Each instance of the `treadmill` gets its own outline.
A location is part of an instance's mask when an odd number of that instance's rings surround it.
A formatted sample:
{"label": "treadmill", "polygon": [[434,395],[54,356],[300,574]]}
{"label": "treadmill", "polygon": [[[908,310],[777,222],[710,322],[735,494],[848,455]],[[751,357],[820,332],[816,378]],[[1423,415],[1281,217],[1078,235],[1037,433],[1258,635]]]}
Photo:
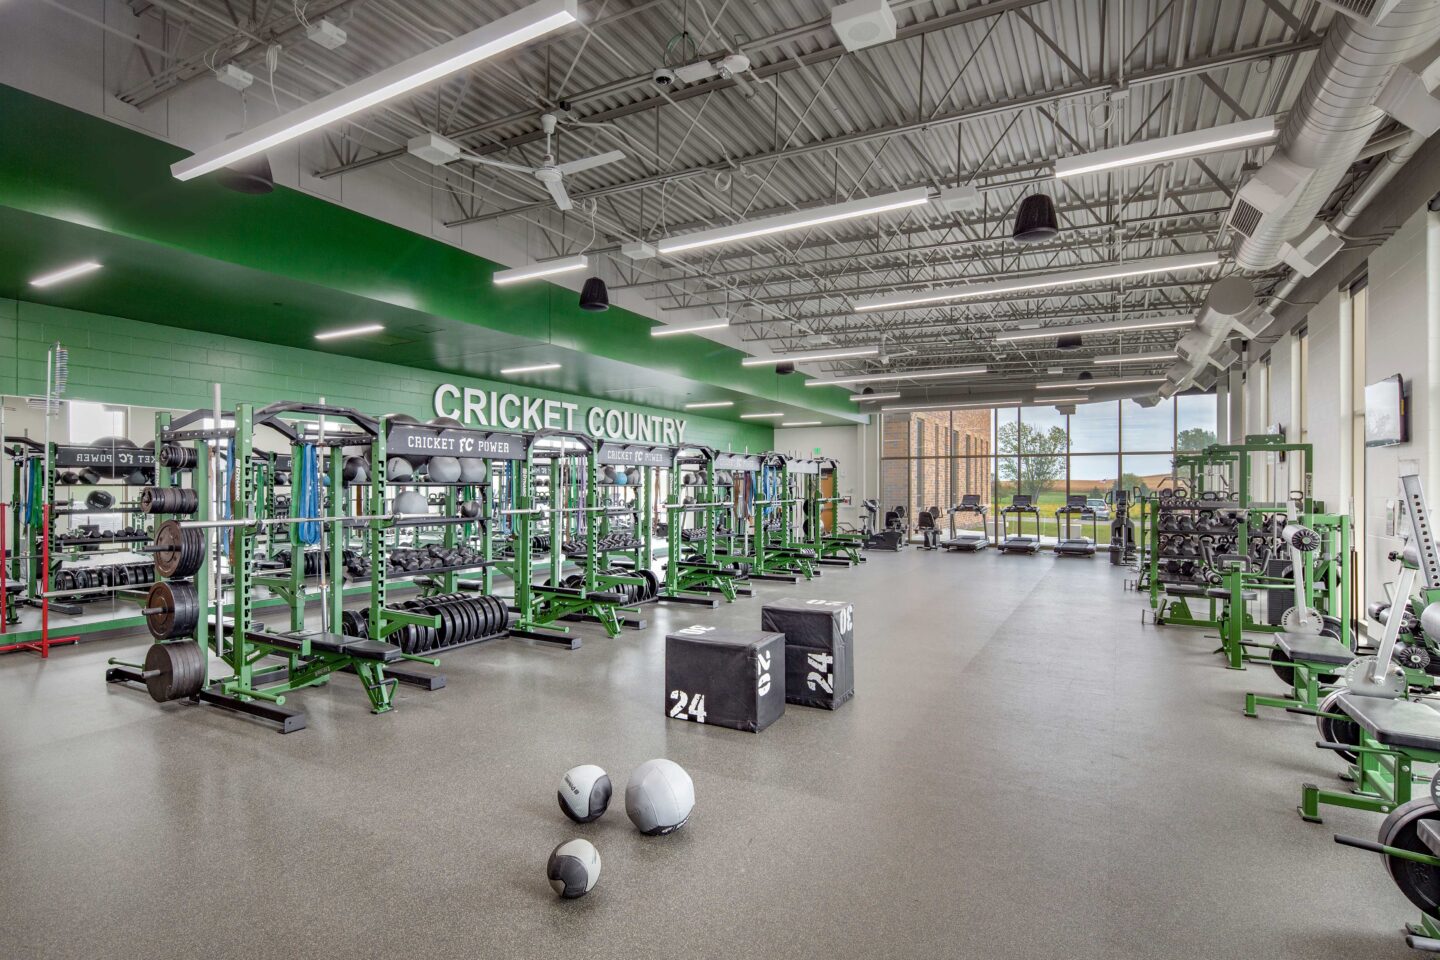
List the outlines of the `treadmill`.
{"label": "treadmill", "polygon": [[[1067,503],[1056,510],[1056,515],[1065,517],[1065,535],[1057,539],[1054,551],[1058,556],[1093,557],[1096,552],[1096,540],[1098,536],[1098,516],[1095,510],[1088,505],[1088,498],[1083,494],[1072,494],[1067,496]],[[1077,516],[1081,519],[1082,536],[1072,536],[1071,525],[1072,521]],[[1088,518],[1091,522],[1093,537],[1083,536],[1083,521]]]}
{"label": "treadmill", "polygon": [[[998,548],[1005,553],[1036,554],[1040,549],[1040,514],[1030,495],[1018,494],[1012,496],[1011,503],[999,511],[1001,524],[1000,528],[1001,538]],[[1036,524],[1036,535],[1031,537],[1024,534],[1023,518],[1027,515],[1033,516]],[[1017,519],[1017,531],[1013,537],[1008,534],[1008,515],[1015,515]]]}
{"label": "treadmill", "polygon": [[[947,551],[977,552],[990,546],[992,542],[987,530],[987,508],[981,501],[980,494],[964,494],[960,503],[950,508],[951,539],[941,544]],[[955,528],[955,514],[973,513],[979,516],[981,524],[980,531],[962,531],[956,535]]]}

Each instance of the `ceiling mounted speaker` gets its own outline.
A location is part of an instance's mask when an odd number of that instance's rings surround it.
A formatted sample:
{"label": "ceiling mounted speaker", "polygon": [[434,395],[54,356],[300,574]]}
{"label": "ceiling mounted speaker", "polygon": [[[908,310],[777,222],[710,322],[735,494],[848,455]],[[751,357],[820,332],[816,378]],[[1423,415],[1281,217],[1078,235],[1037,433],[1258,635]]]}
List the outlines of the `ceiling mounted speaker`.
{"label": "ceiling mounted speaker", "polygon": [[241,193],[251,195],[261,195],[270,193],[275,189],[271,168],[266,155],[262,153],[239,161],[216,172],[216,181],[226,188]]}
{"label": "ceiling mounted speaker", "polygon": [[777,374],[786,375],[794,373],[796,368],[794,362],[781,362],[776,364],[774,369]]}
{"label": "ceiling mounted speaker", "polygon": [[1016,217],[1012,238],[1016,243],[1034,243],[1046,241],[1055,238],[1059,233],[1058,219],[1053,201],[1048,195],[1037,193],[1025,198],[1022,202]]}
{"label": "ceiling mounted speaker", "polygon": [[1056,344],[1056,348],[1062,350],[1073,350],[1082,347],[1082,337],[1078,334],[1071,334],[1057,337]]}
{"label": "ceiling mounted speaker", "polygon": [[609,306],[608,291],[603,280],[599,276],[587,278],[584,284],[580,296],[580,308],[587,311],[600,312],[607,311]]}

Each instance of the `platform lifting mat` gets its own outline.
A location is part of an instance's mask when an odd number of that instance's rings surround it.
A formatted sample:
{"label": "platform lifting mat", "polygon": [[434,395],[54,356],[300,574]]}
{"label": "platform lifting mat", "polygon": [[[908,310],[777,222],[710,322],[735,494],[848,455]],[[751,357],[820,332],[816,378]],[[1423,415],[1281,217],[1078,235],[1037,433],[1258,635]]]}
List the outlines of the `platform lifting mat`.
{"label": "platform lifting mat", "polygon": [[785,654],[786,700],[790,703],[833,710],[851,698],[854,694],[853,610],[850,602],[833,600],[784,598],[764,605],[762,609],[761,630],[781,632],[786,636]]}
{"label": "platform lifting mat", "polygon": [[785,706],[785,635],[774,632],[733,630],[696,624],[666,636],[666,687],[665,710],[668,717],[759,733],[784,714]]}

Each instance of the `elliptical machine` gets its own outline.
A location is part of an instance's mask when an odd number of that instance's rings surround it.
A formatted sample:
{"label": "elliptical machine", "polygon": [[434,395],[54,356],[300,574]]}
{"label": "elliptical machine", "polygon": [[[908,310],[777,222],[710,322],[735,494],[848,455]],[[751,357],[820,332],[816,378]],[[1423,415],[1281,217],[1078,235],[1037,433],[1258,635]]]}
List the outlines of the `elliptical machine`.
{"label": "elliptical machine", "polygon": [[1105,497],[1111,506],[1109,561],[1111,565],[1126,565],[1135,559],[1136,551],[1135,525],[1129,517],[1130,501],[1129,491],[1117,488]]}

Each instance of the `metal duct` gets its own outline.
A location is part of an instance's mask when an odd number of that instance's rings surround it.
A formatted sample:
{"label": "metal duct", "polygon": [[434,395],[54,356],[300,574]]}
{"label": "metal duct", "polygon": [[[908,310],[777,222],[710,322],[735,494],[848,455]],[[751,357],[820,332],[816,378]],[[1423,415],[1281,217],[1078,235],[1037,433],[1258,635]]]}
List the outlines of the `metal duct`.
{"label": "metal duct", "polygon": [[1280,244],[1301,232],[1315,217],[1386,115],[1373,103],[1398,64],[1413,57],[1440,38],[1440,4],[1432,0],[1403,0],[1377,24],[1371,25],[1343,16],[1334,18],[1294,107],[1289,113],[1276,151],[1295,163],[1315,171],[1291,209],[1258,226],[1253,236],[1237,236],[1234,258],[1241,269],[1253,271],[1269,270],[1280,262]]}

